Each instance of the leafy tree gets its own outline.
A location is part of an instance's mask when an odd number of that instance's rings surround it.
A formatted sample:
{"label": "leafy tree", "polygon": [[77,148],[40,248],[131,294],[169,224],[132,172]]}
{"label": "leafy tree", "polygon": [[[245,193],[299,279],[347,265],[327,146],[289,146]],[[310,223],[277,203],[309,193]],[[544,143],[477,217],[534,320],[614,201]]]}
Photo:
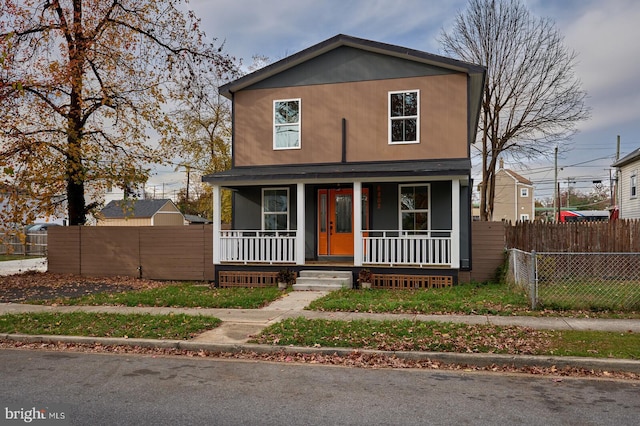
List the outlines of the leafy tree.
{"label": "leafy tree", "polygon": [[[31,199],[36,200],[41,212],[52,213],[61,202],[65,204],[70,225],[83,224],[96,203],[89,201],[92,192],[110,184],[134,185],[147,179],[147,163],[161,162],[162,158],[148,143],[151,132],[164,140],[178,130],[174,115],[165,113],[171,104],[185,98],[181,88],[196,83],[202,69],[223,74],[233,63],[200,29],[198,19],[184,7],[185,0],[0,0],[0,150],[0,181],[18,188]],[[16,211],[27,208],[19,197],[9,198],[9,204]]]}
{"label": "leafy tree", "polygon": [[506,156],[518,161],[552,155],[554,145],[567,140],[576,132],[576,124],[590,115],[584,102],[586,95],[573,71],[576,55],[565,47],[562,37],[550,19],[533,17],[520,0],[469,0],[467,9],[457,15],[453,29],[448,33],[442,31],[441,42],[446,54],[487,67],[487,75],[481,107],[479,130],[482,179],[480,186],[480,198],[481,220],[491,220],[493,212],[496,168],[499,156]]}

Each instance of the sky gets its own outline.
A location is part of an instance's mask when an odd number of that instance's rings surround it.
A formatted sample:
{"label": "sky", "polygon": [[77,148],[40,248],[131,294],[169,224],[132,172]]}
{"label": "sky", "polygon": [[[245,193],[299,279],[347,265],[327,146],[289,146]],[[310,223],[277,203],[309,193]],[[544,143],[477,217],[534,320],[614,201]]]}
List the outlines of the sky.
{"label": "sky", "polygon": [[[593,181],[598,180],[608,189],[611,165],[615,161],[617,137],[620,136],[620,158],[640,147],[640,0],[523,0],[533,15],[552,19],[565,39],[566,48],[577,53],[577,63],[574,70],[588,95],[587,104],[591,111],[591,118],[578,124],[578,132],[564,147],[568,149],[558,159],[558,178],[563,191],[569,182],[573,190],[589,192],[595,187]],[[201,20],[202,27],[208,36],[224,43],[224,51],[250,65],[254,55],[267,56],[272,63],[338,34],[344,34],[442,55],[439,38],[443,30],[449,32],[457,14],[465,9],[467,0],[428,1],[424,0],[320,0],[190,0],[190,7]],[[505,162],[505,166],[534,182],[536,200],[553,196],[554,164],[552,159],[522,164]],[[159,172],[149,183],[169,193],[184,186],[184,175]],[[474,181],[480,182],[480,170],[474,167]]]}

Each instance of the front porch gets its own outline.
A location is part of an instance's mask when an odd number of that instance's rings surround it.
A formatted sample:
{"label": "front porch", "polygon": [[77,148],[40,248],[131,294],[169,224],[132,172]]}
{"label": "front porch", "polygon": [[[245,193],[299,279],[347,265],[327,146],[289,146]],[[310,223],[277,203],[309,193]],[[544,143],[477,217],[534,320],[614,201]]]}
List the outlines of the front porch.
{"label": "front porch", "polygon": [[[213,222],[213,263],[302,265],[309,261],[324,259],[338,259],[350,261],[353,266],[407,266],[419,268],[429,267],[459,269],[461,265],[461,242],[468,230],[462,228],[463,221],[460,211],[464,209],[468,185],[461,190],[461,179],[453,178],[406,183],[402,180],[383,182],[300,183],[278,186],[274,185],[246,186],[234,188],[234,219],[231,230],[222,230],[220,218],[221,203],[220,186],[213,184],[214,217]],[[388,228],[394,221],[397,228]]]}
{"label": "front porch", "polygon": [[[360,239],[355,241],[354,253],[359,253],[359,258],[353,257],[353,266],[390,266],[439,267],[452,268],[453,261],[451,230],[421,231],[371,230],[358,232]],[[262,264],[295,264],[299,265],[304,264],[304,259],[297,259],[298,231],[266,231],[256,230],[234,231],[220,230],[218,238],[219,263]]]}

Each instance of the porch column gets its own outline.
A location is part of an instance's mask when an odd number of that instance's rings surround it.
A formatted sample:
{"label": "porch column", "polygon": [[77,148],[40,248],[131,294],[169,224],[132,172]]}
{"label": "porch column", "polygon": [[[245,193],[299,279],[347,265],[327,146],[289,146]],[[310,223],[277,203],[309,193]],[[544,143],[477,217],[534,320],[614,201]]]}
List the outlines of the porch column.
{"label": "porch column", "polygon": [[221,220],[221,207],[220,186],[213,183],[212,188],[213,216],[213,264],[216,265],[220,263],[220,242]]}
{"label": "porch column", "polygon": [[451,240],[451,269],[459,269],[460,265],[460,183],[459,179],[452,179],[452,217]]}
{"label": "porch column", "polygon": [[295,256],[297,265],[305,265],[305,234],[306,230],[305,221],[305,187],[304,183],[297,183],[297,198],[296,221],[297,225],[296,236],[296,251]]}
{"label": "porch column", "polygon": [[363,254],[363,244],[362,237],[363,239],[362,226],[362,187],[361,182],[353,182],[353,215],[354,237],[354,266],[362,266]]}

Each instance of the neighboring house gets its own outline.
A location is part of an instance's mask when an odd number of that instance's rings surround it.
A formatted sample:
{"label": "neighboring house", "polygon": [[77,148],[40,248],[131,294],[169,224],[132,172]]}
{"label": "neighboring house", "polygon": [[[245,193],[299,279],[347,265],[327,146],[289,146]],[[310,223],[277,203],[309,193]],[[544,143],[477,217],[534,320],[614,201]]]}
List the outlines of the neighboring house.
{"label": "neighboring house", "polygon": [[200,225],[211,224],[211,221],[208,219],[197,215],[185,214],[184,215],[184,216],[186,224],[193,225]]}
{"label": "neighboring house", "polygon": [[[213,187],[214,217],[213,253],[216,275],[223,271],[277,270],[290,263],[298,272],[308,269],[349,270],[354,274],[365,266],[376,274],[431,275],[457,282],[458,272],[471,268],[470,243],[471,213],[471,174],[470,145],[475,139],[485,73],[483,67],[402,47],[341,35],[336,36],[220,87],[220,93],[233,101],[232,169],[202,177]],[[232,230],[221,230],[220,205],[221,188],[233,189]]]}
{"label": "neighboring house", "polygon": [[144,200],[129,199],[125,200],[115,200],[108,203],[100,212],[97,219],[97,226],[176,226],[185,224],[185,219],[183,215],[172,201],[168,199],[148,199]]}
{"label": "neighboring house", "polygon": [[640,197],[638,185],[638,178],[640,170],[640,148],[620,159],[611,165],[617,168],[617,192],[616,197],[617,199],[618,217],[622,219],[640,219]]}
{"label": "neighboring house", "polygon": [[495,185],[494,208],[492,217],[494,221],[509,221],[513,223],[520,221],[533,221],[535,217],[534,187],[532,182],[512,170],[505,169],[501,159],[500,167],[495,176]]}

